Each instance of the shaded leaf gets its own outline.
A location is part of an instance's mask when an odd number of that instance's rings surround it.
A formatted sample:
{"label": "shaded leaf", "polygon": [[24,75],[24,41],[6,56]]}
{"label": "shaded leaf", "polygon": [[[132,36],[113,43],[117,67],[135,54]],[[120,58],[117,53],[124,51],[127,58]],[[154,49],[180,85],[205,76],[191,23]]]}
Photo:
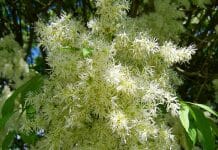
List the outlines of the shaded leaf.
{"label": "shaded leaf", "polygon": [[33,133],[28,135],[22,133],[20,134],[23,141],[28,144],[33,145],[35,144],[38,138],[36,135],[36,134]]}
{"label": "shaded leaf", "polygon": [[210,125],[209,119],[204,116],[203,112],[199,109],[195,107],[191,107],[191,108],[195,114],[196,118],[194,122],[194,123],[197,128],[199,132],[198,135],[199,139],[202,143],[203,149],[206,150],[210,150],[214,149],[215,145],[215,138],[212,132]]}
{"label": "shaded leaf", "polygon": [[218,137],[218,127],[216,123],[210,119],[209,118],[209,122],[211,127],[214,134],[215,135]]}
{"label": "shaded leaf", "polygon": [[9,114],[13,113],[15,102],[15,100],[20,92],[20,91],[19,87],[18,89],[14,91],[14,92],[5,102],[2,108],[1,112],[3,117]]}
{"label": "shaded leaf", "polygon": [[5,137],[3,142],[2,145],[2,150],[8,150],[10,147],[14,139],[16,133],[14,132],[16,131],[10,131]]}
{"label": "shaded leaf", "polygon": [[201,104],[193,103],[188,102],[191,104],[199,107],[209,112],[217,117],[218,117],[218,113],[213,110],[209,107],[205,105]]}
{"label": "shaded leaf", "polygon": [[3,129],[6,123],[12,115],[12,113],[10,113],[6,115],[1,118],[0,119],[0,131]]}
{"label": "shaded leaf", "polygon": [[21,91],[21,97],[20,102],[23,106],[24,105],[26,96],[27,96],[28,92],[31,92],[29,91],[34,92],[36,91],[42,86],[43,82],[43,77],[41,75],[37,75],[35,76],[30,80],[26,82],[28,83],[25,83]]}
{"label": "shaded leaf", "polygon": [[32,92],[37,90],[38,89],[42,86],[43,80],[42,76],[38,75],[37,75],[35,76],[20,87],[14,91],[12,95],[7,99],[3,105],[1,112],[2,114],[2,118],[0,120],[0,129],[4,128],[4,124],[5,125],[7,121],[12,115],[14,111],[15,103],[16,98],[17,100],[18,95],[21,95],[20,101],[19,101],[23,106],[25,102],[25,97],[26,97],[28,92],[32,91]]}
{"label": "shaded leaf", "polygon": [[29,119],[33,119],[36,112],[35,108],[34,107],[30,105],[30,107],[29,105],[26,109],[26,114]]}

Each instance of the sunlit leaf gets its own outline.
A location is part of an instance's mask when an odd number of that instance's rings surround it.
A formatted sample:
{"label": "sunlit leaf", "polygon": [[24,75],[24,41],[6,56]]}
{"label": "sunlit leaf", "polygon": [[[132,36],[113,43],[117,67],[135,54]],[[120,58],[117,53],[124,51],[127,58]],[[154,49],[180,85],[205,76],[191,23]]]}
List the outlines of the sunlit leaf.
{"label": "sunlit leaf", "polygon": [[83,56],[86,57],[90,56],[92,53],[93,49],[89,48],[83,48],[82,51]]}
{"label": "sunlit leaf", "polygon": [[187,133],[189,130],[189,108],[186,104],[182,104],[181,107],[181,109],[179,113],[179,117],[182,124],[186,131]]}
{"label": "sunlit leaf", "polygon": [[195,142],[196,144],[197,137],[197,133],[195,128],[191,127],[190,127],[188,132],[188,136],[189,136],[194,146]]}

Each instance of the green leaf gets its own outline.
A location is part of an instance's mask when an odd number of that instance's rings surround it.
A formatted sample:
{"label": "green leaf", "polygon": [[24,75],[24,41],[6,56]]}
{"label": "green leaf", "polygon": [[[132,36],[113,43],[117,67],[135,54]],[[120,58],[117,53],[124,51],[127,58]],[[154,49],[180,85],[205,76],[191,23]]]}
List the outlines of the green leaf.
{"label": "green leaf", "polygon": [[20,132],[21,137],[24,142],[28,144],[33,145],[35,144],[38,138],[35,133],[30,134],[28,135],[21,133]]}
{"label": "green leaf", "polygon": [[92,53],[93,49],[91,48],[83,48],[82,51],[83,56],[86,57],[90,56]]}
{"label": "green leaf", "polygon": [[188,136],[189,136],[194,146],[195,142],[196,144],[197,137],[197,133],[195,128],[191,127],[190,127],[188,132]]}
{"label": "green leaf", "polygon": [[3,106],[1,111],[2,115],[2,118],[0,120],[0,131],[2,130],[7,122],[13,114],[15,104],[15,100],[19,93],[18,91],[15,91],[5,102]]}
{"label": "green leaf", "polygon": [[4,127],[6,123],[12,115],[12,113],[6,115],[1,118],[0,119],[0,131],[3,130]]}
{"label": "green leaf", "polygon": [[199,131],[198,135],[199,139],[202,144],[204,150],[211,150],[215,148],[215,138],[212,132],[210,124],[209,119],[205,117],[203,113],[200,109],[195,106],[191,107],[191,108],[195,114],[196,117],[194,121],[195,126],[198,130]]}
{"label": "green leaf", "polygon": [[0,120],[0,129],[4,128],[4,124],[5,125],[7,121],[10,117],[14,113],[15,101],[20,94],[21,96],[21,97],[19,101],[22,105],[24,105],[26,96],[28,92],[33,91],[31,92],[35,91],[41,87],[43,82],[43,77],[41,75],[37,75],[35,76],[20,87],[14,91],[12,95],[7,99],[3,105],[1,112],[2,114],[2,118]]}
{"label": "green leaf", "polygon": [[209,119],[210,125],[215,136],[216,135],[218,138],[218,126],[217,125],[213,120]]}
{"label": "green leaf", "polygon": [[189,108],[186,104],[182,103],[184,104],[181,104],[181,108],[179,112],[179,117],[182,124],[186,131],[187,132],[189,132]]}
{"label": "green leaf", "polygon": [[192,150],[193,149],[193,145],[194,145],[189,136],[187,132],[184,133],[185,137],[181,139],[181,142],[184,144],[182,144],[185,150]]}
{"label": "green leaf", "polygon": [[38,90],[43,84],[43,76],[39,75],[37,75],[35,76],[26,83],[25,84],[22,89],[21,92],[21,97],[20,102],[23,106],[25,103],[25,99],[28,93],[28,92],[32,91],[30,92],[34,92]]}
{"label": "green leaf", "polygon": [[196,142],[197,135],[196,130],[193,126],[192,122],[190,122],[189,113],[193,113],[192,114],[194,113],[190,111],[192,111],[190,107],[184,102],[181,102],[181,108],[179,112],[179,116],[181,123],[185,130],[188,136],[192,142],[192,147]]}
{"label": "green leaf", "polygon": [[34,107],[30,105],[31,106],[27,106],[26,110],[26,114],[29,119],[33,119],[36,112],[36,111]]}
{"label": "green leaf", "polygon": [[4,140],[2,144],[2,150],[8,150],[10,147],[14,139],[16,133],[14,132],[16,131],[10,131],[6,136],[4,139]]}
{"label": "green leaf", "polygon": [[209,112],[217,117],[218,117],[218,113],[214,111],[209,107],[205,105],[201,104],[193,103],[188,102],[191,104],[199,107]]}
{"label": "green leaf", "polygon": [[0,4],[4,4],[5,2],[5,0],[0,0]]}
{"label": "green leaf", "polygon": [[15,90],[13,94],[6,100],[2,108],[2,111],[1,112],[3,117],[11,113],[13,113],[15,103],[15,99],[16,99],[20,91],[18,90],[20,89],[16,90]]}

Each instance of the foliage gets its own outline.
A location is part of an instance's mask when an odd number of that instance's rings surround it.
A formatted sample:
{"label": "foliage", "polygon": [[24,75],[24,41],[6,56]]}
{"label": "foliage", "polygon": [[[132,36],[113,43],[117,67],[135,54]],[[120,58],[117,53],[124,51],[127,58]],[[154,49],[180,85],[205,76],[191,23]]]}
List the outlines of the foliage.
{"label": "foliage", "polygon": [[0,69],[1,79],[5,82],[1,85],[0,106],[1,110],[0,119],[0,135],[1,133],[0,142],[2,145],[2,149],[6,149],[7,146],[10,146],[14,139],[20,124],[20,116],[26,108],[24,106],[26,97],[28,92],[36,90],[40,86],[42,78],[38,75],[34,76],[35,75],[34,71],[30,70],[27,63],[24,61],[24,57],[25,53],[24,51],[14,39],[14,35],[8,35],[0,40],[0,57],[1,61],[0,65]]}
{"label": "foliage", "polygon": [[[8,126],[8,124],[14,123],[20,118],[24,111],[26,111],[28,117],[31,117],[32,113],[34,113],[35,112],[31,112],[31,106],[25,106],[25,102],[28,92],[35,92],[41,87],[43,82],[43,78],[41,76],[37,75],[36,76],[15,90],[10,97],[5,100],[1,109],[0,128],[0,132],[4,140],[1,139],[2,147],[2,149],[6,149],[10,146],[13,141],[17,131],[15,131],[19,129],[19,126],[20,122],[15,124],[17,125],[15,126]],[[3,134],[7,134],[8,135],[4,138]],[[24,136],[23,134],[22,137]],[[29,143],[32,144],[34,143]]]}
{"label": "foliage", "polygon": [[[191,44],[195,44],[198,50],[196,54],[190,62],[190,65],[181,65],[180,68],[185,71],[176,70],[184,76],[184,84],[180,87],[179,92],[183,99],[190,101],[205,103],[208,102],[213,103],[214,95],[214,90],[212,85],[212,81],[218,78],[217,73],[217,69],[215,69],[218,63],[217,58],[218,54],[217,47],[217,35],[216,31],[218,11],[217,7],[218,5],[218,1],[214,0],[185,0],[181,1],[177,0],[130,0],[131,5],[127,15],[133,18],[128,20],[128,21],[132,20],[128,30],[140,30],[143,32],[146,28],[151,36],[156,37],[159,42],[169,41],[174,41],[181,46],[186,46]],[[62,11],[70,13],[73,17],[78,18],[83,21],[83,24],[87,25],[88,20],[98,13],[94,4],[95,1],[91,0],[62,0],[58,1],[54,0],[34,0],[30,1],[22,0],[18,1],[9,0],[5,1],[0,1],[0,37],[8,34],[13,33],[17,42],[24,47],[27,56],[29,55],[33,43],[37,42],[37,37],[35,33],[35,25],[36,21],[41,20],[48,21],[49,16],[60,15]],[[45,49],[42,50],[42,59],[41,63],[43,67],[36,67],[44,73],[48,72],[49,67],[46,63],[46,58],[47,54]],[[109,22],[108,25],[112,25]]]}
{"label": "foliage", "polygon": [[216,28],[218,17],[218,11],[217,7],[218,5],[218,1],[214,0],[194,0],[189,6],[190,9],[184,11],[187,19],[185,19],[184,24],[186,31],[182,34],[181,43],[186,45],[187,44],[194,43],[198,50],[193,58],[190,62],[189,66],[183,65],[179,67],[186,71],[182,72],[184,79],[184,85],[180,87],[179,93],[181,94],[182,98],[192,102],[205,103],[211,103],[217,111],[217,104],[214,100],[214,90],[212,82],[213,80],[218,78],[217,71],[216,67],[218,63],[217,59],[218,53],[217,49],[218,45],[218,35],[216,32]]}
{"label": "foliage", "polygon": [[193,149],[193,146],[197,144],[197,143],[201,145],[202,145],[203,149],[207,150],[216,149],[217,147],[217,145],[215,149],[215,139],[218,135],[218,128],[213,120],[205,115],[204,111],[205,111],[212,114],[216,117],[218,117],[218,113],[214,112],[211,108],[205,105],[200,104],[190,103],[181,102],[180,119],[183,126],[188,136],[187,141],[189,142],[188,147],[189,145],[189,149]]}
{"label": "foliage", "polygon": [[[135,134],[137,127],[135,118],[146,121],[135,115],[142,110],[142,114],[149,118],[148,120],[154,127],[149,126],[149,134],[141,134],[137,144],[138,148],[143,147],[144,143],[148,144],[158,140],[157,135],[150,133],[157,128],[159,132],[169,129],[175,137],[175,143],[179,141],[183,148],[190,149],[195,146],[201,146],[205,149],[210,149],[214,147],[214,138],[217,133],[215,114],[205,105],[182,102],[179,106],[176,95],[181,95],[182,99],[189,101],[207,103],[217,110],[217,59],[217,32],[218,0],[185,0],[181,1],[175,0],[130,0],[130,5],[124,0],[117,1],[113,0],[104,1],[82,0],[59,0],[34,0],[30,1],[22,0],[18,1],[8,0],[0,2],[0,37],[7,36],[1,39],[0,44],[0,70],[0,89],[2,93],[0,100],[1,111],[7,112],[0,120],[1,126],[5,124],[0,141],[4,140],[2,149],[21,147],[25,148],[26,144],[34,145],[39,136],[47,136],[39,144],[54,139],[61,139],[68,129],[72,133],[77,129],[89,129],[79,133],[78,137],[85,132],[90,133],[96,129],[98,124],[104,124],[109,133],[113,133],[109,139],[120,139],[115,141],[121,141],[120,147],[125,147],[125,143],[137,138],[139,131]],[[50,78],[46,83],[40,96],[31,93],[37,81],[41,81],[41,77],[37,76],[28,81],[33,76],[24,60],[30,55],[33,44],[38,42],[38,36],[40,37],[42,57],[37,58],[35,63],[31,68],[43,74],[51,74]],[[191,47],[186,46],[194,43],[198,50],[189,64],[181,62],[186,59],[187,63],[193,50],[187,56],[183,56]],[[178,107],[182,106],[179,115],[184,131],[180,126],[168,112],[178,112]],[[125,120],[128,124],[121,129],[114,125],[116,115]],[[73,124],[75,120],[75,111],[81,116],[81,120],[76,119],[77,125]],[[205,122],[211,130],[207,132],[200,122]],[[173,41],[187,48],[180,48],[169,42],[164,41]],[[170,99],[175,99],[175,110],[172,111]],[[202,108],[211,113],[212,117],[204,114]],[[27,133],[17,130],[21,124]],[[53,131],[59,127],[66,126],[64,130]],[[72,15],[60,15],[63,10]],[[182,76],[184,83],[177,77],[177,73]],[[66,115],[64,119],[53,113]],[[40,20],[46,23],[37,23],[37,29],[35,22]],[[105,99],[104,109],[97,106],[102,106]],[[81,100],[87,99],[86,103],[82,103]],[[127,135],[120,134],[127,130]],[[148,103],[145,99],[149,99],[153,101]],[[34,34],[36,28],[39,35]],[[93,140],[91,133],[89,142]],[[78,86],[76,93],[72,92]],[[137,107],[127,107],[132,104]],[[28,94],[28,103],[25,101]],[[45,122],[48,117],[51,121]],[[57,147],[62,145],[57,142]],[[16,42],[12,40],[15,36]],[[49,20],[49,16],[54,18]],[[153,39],[151,35],[158,39]],[[22,83],[27,81],[27,85]],[[131,98],[137,102],[132,102]],[[60,122],[53,121],[59,119]],[[36,123],[32,122],[35,118]],[[187,133],[184,137],[183,132]],[[149,117],[148,112],[152,114]],[[9,34],[13,33],[14,37]],[[111,103],[107,100],[111,99]]]}
{"label": "foliage", "polygon": [[[168,0],[156,0],[154,1],[146,1],[140,6],[139,10],[141,10],[139,17],[135,17],[136,22],[138,22],[144,27],[143,29],[147,28],[152,36],[157,37],[160,42],[168,41],[171,40],[176,41],[180,40],[179,35],[185,31],[185,30],[182,24],[182,20],[185,16],[183,11],[177,9],[182,5],[174,1]],[[150,11],[145,9],[149,7]]]}
{"label": "foliage", "polygon": [[[169,121],[166,116],[170,114],[171,118],[177,116],[180,106],[177,98],[175,89],[182,82],[171,68],[174,63],[183,63],[189,61],[195,50],[191,47],[180,48],[169,42],[159,45],[156,40],[148,36],[145,32],[129,31],[125,20],[131,19],[125,13],[128,7],[127,1],[100,0],[96,2],[98,15],[94,17],[88,24],[89,30],[85,29],[78,21],[70,19],[69,15],[63,15],[59,18],[52,19],[52,22],[47,25],[40,23],[38,25],[38,31],[41,42],[49,51],[48,58],[48,62],[52,69],[52,73],[49,80],[45,82],[43,89],[41,92],[28,98],[28,105],[33,105],[36,110],[34,121],[26,119],[23,125],[22,130],[26,132],[33,132],[45,128],[46,136],[38,142],[35,148],[40,149],[88,149],[163,149],[178,149],[177,137],[174,137],[172,131],[173,126],[169,126]],[[114,10],[112,14],[110,10]]]}
{"label": "foliage", "polygon": [[215,92],[215,102],[218,103],[218,79],[214,79],[212,83],[213,83],[213,85]]}

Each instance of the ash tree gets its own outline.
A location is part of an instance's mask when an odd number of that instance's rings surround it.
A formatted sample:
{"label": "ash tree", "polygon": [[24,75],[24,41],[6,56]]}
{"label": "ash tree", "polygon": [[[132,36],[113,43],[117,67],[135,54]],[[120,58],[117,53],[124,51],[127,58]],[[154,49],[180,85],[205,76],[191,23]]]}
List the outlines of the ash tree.
{"label": "ash tree", "polygon": [[129,8],[129,3],[125,0],[97,0],[96,3],[97,10],[96,15],[91,18],[87,25],[88,29],[83,26],[79,20],[72,19],[70,15],[64,14],[60,17],[51,19],[49,24],[38,22],[37,29],[41,44],[48,50],[48,56],[47,61],[51,68],[51,73],[40,92],[30,94],[26,101],[26,106],[33,106],[36,111],[33,118],[22,117],[23,124],[20,130],[23,132],[30,133],[45,130],[45,135],[32,147],[38,149],[108,149],[180,149],[178,125],[175,122],[180,108],[179,99],[176,92],[178,85],[182,85],[182,81],[171,68],[174,64],[187,62],[191,59],[191,55],[195,53],[195,49],[191,46],[187,47],[179,47],[170,42],[164,42],[160,45],[155,38],[150,37],[141,25],[131,24],[135,19],[130,18],[126,14]]}

